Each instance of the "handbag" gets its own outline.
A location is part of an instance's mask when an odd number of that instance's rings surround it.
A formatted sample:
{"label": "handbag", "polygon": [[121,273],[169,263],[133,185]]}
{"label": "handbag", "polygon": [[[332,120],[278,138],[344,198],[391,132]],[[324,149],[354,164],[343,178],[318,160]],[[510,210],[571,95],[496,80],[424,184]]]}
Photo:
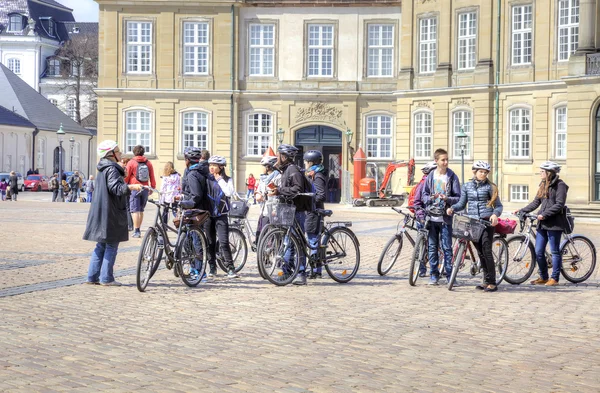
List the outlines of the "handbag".
{"label": "handbag", "polygon": [[183,214],[179,213],[173,220],[173,224],[177,229],[182,223],[185,225],[189,225],[199,227],[211,217],[208,211],[197,209],[192,209],[190,210],[184,210]]}
{"label": "handbag", "polygon": [[515,230],[517,225],[517,221],[508,219],[506,219],[498,218],[498,223],[495,227],[495,231],[496,233],[506,235],[513,234]]}
{"label": "handbag", "polygon": [[573,233],[574,229],[574,218],[571,213],[570,209],[565,205],[563,209],[562,213],[566,219],[565,218],[566,225],[564,229],[564,233],[569,234]]}

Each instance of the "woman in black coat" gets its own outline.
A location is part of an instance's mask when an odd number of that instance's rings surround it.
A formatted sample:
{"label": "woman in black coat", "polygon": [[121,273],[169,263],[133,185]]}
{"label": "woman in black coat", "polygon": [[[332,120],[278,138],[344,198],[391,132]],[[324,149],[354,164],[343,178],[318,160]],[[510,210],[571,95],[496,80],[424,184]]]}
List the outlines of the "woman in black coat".
{"label": "woman in black coat", "polygon": [[12,171],[10,172],[9,181],[9,185],[8,185],[10,192],[12,202],[13,201],[17,201],[17,196],[19,191],[18,184],[18,176],[17,178],[16,172]]}
{"label": "woman in black coat", "polygon": [[126,201],[132,190],[141,191],[142,187],[139,183],[127,185],[124,181],[124,170],[118,163],[122,157],[117,142],[108,140],[101,143],[97,150],[100,160],[97,167],[96,185],[95,194],[89,212],[86,228],[82,239],[98,242],[92,254],[88,271],[87,283],[111,286],[119,286],[122,285],[114,280],[113,269],[117,254],[119,243],[128,240]]}

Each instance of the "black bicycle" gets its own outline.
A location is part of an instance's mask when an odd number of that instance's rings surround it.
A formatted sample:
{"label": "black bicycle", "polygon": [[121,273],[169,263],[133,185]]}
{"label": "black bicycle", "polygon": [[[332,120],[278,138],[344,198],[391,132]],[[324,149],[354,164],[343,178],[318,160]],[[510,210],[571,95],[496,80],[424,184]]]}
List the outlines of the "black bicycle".
{"label": "black bicycle", "polygon": [[[415,218],[410,212],[406,213],[401,210],[400,208],[392,207],[392,209],[403,217],[397,226],[396,234],[389,239],[383,249],[378,262],[377,269],[379,275],[383,276],[389,273],[398,260],[403,250],[404,250],[407,255],[412,255],[415,244],[415,240],[409,230],[412,231],[418,232],[415,226]],[[412,248],[406,253],[407,247],[406,246],[410,246]]]}

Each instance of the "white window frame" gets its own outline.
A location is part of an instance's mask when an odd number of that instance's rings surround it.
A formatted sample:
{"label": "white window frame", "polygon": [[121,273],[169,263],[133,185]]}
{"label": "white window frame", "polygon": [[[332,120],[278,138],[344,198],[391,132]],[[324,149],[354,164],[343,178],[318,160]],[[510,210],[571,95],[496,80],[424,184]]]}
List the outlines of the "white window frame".
{"label": "white window frame", "polygon": [[58,106],[58,102],[55,98],[51,98],[50,97],[49,102],[56,106]]}
{"label": "white window frame", "polygon": [[[532,148],[532,112],[531,108],[525,107],[516,107],[518,108],[513,108],[508,111],[508,143],[509,159],[527,159],[531,158]],[[517,154],[513,154],[513,144],[517,143]],[[513,121],[514,115],[518,116],[516,125]],[[528,122],[523,121],[527,118]]]}
{"label": "white window frame", "polygon": [[472,137],[473,133],[473,111],[465,108],[458,108],[451,112],[451,119],[452,129],[451,142],[453,159],[461,159],[461,153],[460,144],[456,137],[456,136],[459,131],[461,126],[464,128],[464,132],[468,135],[465,152],[464,159],[468,160],[472,159],[473,139]]}
{"label": "white window frame", "polygon": [[[276,122],[275,114],[265,111],[253,111],[245,114],[245,152],[247,157],[262,157],[263,153],[273,144],[273,138]],[[270,117],[270,128],[266,132],[261,125],[264,120],[263,120],[266,116]],[[255,127],[252,123],[254,116],[258,116],[258,131],[256,132],[250,131]],[[256,145],[258,146],[258,152],[256,153],[253,151]],[[257,137],[257,140],[250,142],[251,137]],[[264,150],[260,148],[264,146]]]}
{"label": "white window frame", "polygon": [[[153,69],[153,23],[150,21],[126,21],[126,54],[125,58],[126,64],[126,72],[130,74],[151,74]],[[133,54],[137,56],[135,65],[131,62]],[[147,60],[143,65],[142,60],[143,56],[147,56]],[[129,34],[133,31],[135,31],[135,37]],[[147,35],[149,41],[143,41]],[[143,32],[149,30],[148,34],[143,34]]]}
{"label": "white window frame", "polygon": [[[376,159],[391,160],[394,155],[394,116],[387,114],[370,114],[365,117],[365,142],[367,157],[369,159]],[[382,149],[387,145],[388,147],[387,154],[382,154]]]}
{"label": "white window frame", "polygon": [[477,12],[473,11],[458,13],[458,57],[457,61],[459,70],[470,70],[475,69],[477,60],[476,56],[477,50],[477,37],[478,27]]}
{"label": "white window frame", "polygon": [[55,24],[53,20],[52,19],[48,19],[48,34],[50,37],[54,37],[55,35]]}
{"label": "white window frame", "polygon": [[[430,160],[433,155],[433,120],[434,122],[433,112],[421,110],[413,113],[413,134],[414,158],[418,160]],[[429,120],[429,125],[425,124]],[[419,143],[424,146],[419,147]],[[428,151],[426,145],[429,144]]]}
{"label": "white window frame", "polygon": [[[387,23],[367,24],[367,35],[366,39],[367,49],[367,77],[384,77],[386,78],[393,77],[394,71],[394,56],[395,34],[395,25]],[[384,34],[390,36],[384,38]]]}
{"label": "white window frame", "polygon": [[[516,5],[512,7],[511,14],[511,45],[511,65],[530,65],[533,60],[533,26],[534,22],[533,17],[533,4],[528,4],[524,5]],[[529,15],[530,20],[526,22],[525,15]],[[516,19],[520,16],[520,20]],[[529,53],[527,54],[527,49]]]}
{"label": "white window frame", "polygon": [[510,202],[529,202],[529,186],[521,184],[511,184],[509,188],[510,196]]}
{"label": "white window frame", "polygon": [[72,62],[71,65],[70,74],[72,77],[76,77],[80,76],[82,65],[83,64],[79,64],[76,62]]}
{"label": "white window frame", "polygon": [[7,59],[7,68],[9,68],[14,74],[19,75],[21,74],[21,60],[18,58],[12,57]]}
{"label": "white window frame", "polygon": [[[275,76],[275,58],[276,52],[275,48],[276,36],[276,24],[272,23],[250,23],[248,27],[248,75],[255,77],[271,77]],[[253,43],[253,30],[256,29],[258,34],[258,43]],[[268,37],[265,37],[267,28],[271,28],[271,44],[268,43],[269,41]],[[258,68],[253,67],[253,56],[257,56]],[[268,60],[270,51],[270,61]]]}
{"label": "white window frame", "polygon": [[419,71],[421,74],[434,73],[437,68],[437,17],[429,17],[427,18],[423,18],[419,20],[419,52],[418,56],[419,60]]}
{"label": "white window frame", "polygon": [[554,109],[555,115],[554,117],[555,121],[555,126],[554,149],[554,158],[563,160],[567,158],[567,147],[568,111],[566,105],[560,105]]}
{"label": "white window frame", "polygon": [[[335,51],[336,27],[334,24],[318,23],[311,23],[307,25],[307,76],[311,78],[318,77],[325,77],[330,78],[334,76],[335,62]],[[331,29],[331,37],[330,44],[324,44],[324,34],[329,32],[324,31],[330,29]],[[311,44],[311,34],[314,31],[318,34],[317,43]],[[329,68],[324,66],[329,62],[325,60],[329,55],[331,59]],[[311,54],[317,58],[316,60],[311,60]],[[316,65],[316,67],[312,67],[312,65]]]}
{"label": "white window frame", "polygon": [[76,100],[75,98],[68,98],[66,104],[66,113],[69,117],[75,121],[77,121],[76,118],[77,117]]}
{"label": "white window frame", "polygon": [[79,142],[75,142],[73,148],[73,164],[72,171],[79,170],[79,169],[81,150],[81,143]]}
{"label": "white window frame", "polygon": [[[154,112],[148,108],[142,107],[132,107],[134,108],[129,108],[123,111],[123,134],[124,140],[123,145],[125,154],[133,154],[133,147],[137,145],[141,145],[145,147],[145,154],[151,154],[154,152],[153,139],[154,117]],[[135,116],[136,120],[136,126],[133,130],[128,128],[128,123],[129,115]],[[142,117],[145,117],[148,116],[148,129],[142,129],[141,124]],[[128,138],[129,134],[134,134],[135,138],[135,142],[131,145],[131,149],[129,149]],[[147,134],[149,135],[147,146],[141,142],[141,137]]]}
{"label": "white window frame", "polygon": [[46,143],[46,139],[44,138],[38,138],[37,159],[37,163],[36,167],[40,169],[44,169],[45,167],[45,159]]}
{"label": "white window frame", "polygon": [[[181,125],[180,127],[181,131],[180,135],[181,137],[181,152],[185,151],[186,147],[186,135],[191,136],[192,140],[192,146],[202,149],[210,150],[210,139],[211,113],[205,110],[196,108],[187,108],[181,112],[181,119],[180,117]],[[194,122],[192,124],[193,130],[186,130],[186,118],[189,118]],[[204,116],[205,124],[199,124],[200,118]],[[205,139],[205,143],[201,144],[201,139]],[[204,126],[204,130],[200,129]]]}
{"label": "white window frame", "polygon": [[[210,55],[211,27],[209,21],[187,21],[183,23],[183,32],[182,36],[183,44],[183,73],[186,75],[208,75],[210,68]],[[193,37],[191,42],[186,42],[187,38],[186,34],[189,27],[192,27]],[[187,61],[188,50],[192,56],[190,65]],[[201,55],[205,55],[203,59],[200,58]],[[205,32],[205,36],[200,34]]]}
{"label": "white window frame", "polygon": [[48,75],[51,76],[60,76],[61,74],[61,62],[59,59],[53,58],[55,59],[48,59]]}
{"label": "white window frame", "polygon": [[[10,15],[9,20],[7,32],[22,32],[24,26],[23,25],[23,16],[18,14],[16,15]],[[13,29],[13,24],[17,24],[17,22],[20,27],[19,29]]]}
{"label": "white window frame", "polygon": [[[557,13],[558,24],[557,32],[558,36],[557,45],[558,61],[568,61],[571,54],[575,52],[578,46],[579,34],[580,7],[579,6],[580,0],[558,0],[558,15]],[[567,48],[563,48],[565,44]]]}

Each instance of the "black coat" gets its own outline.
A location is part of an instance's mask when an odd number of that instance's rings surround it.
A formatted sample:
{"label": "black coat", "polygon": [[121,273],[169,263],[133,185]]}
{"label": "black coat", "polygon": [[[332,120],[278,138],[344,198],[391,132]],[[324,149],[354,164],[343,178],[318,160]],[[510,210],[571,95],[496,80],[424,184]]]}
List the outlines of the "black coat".
{"label": "black coat", "polygon": [[529,213],[540,207],[540,208],[537,214],[543,216],[544,220],[538,222],[538,226],[543,229],[548,230],[561,231],[565,230],[568,226],[566,215],[564,209],[565,204],[569,187],[557,176],[553,180],[548,190],[548,198],[541,198],[537,197],[528,205],[520,211],[524,213]]}
{"label": "black coat", "polygon": [[89,213],[85,232],[82,239],[104,243],[118,243],[128,240],[128,223],[126,205],[126,201],[130,193],[128,186],[124,181],[124,169],[118,164],[107,159],[101,159],[97,167],[98,171],[96,178],[96,186]]}
{"label": "black coat", "polygon": [[298,194],[304,192],[304,176],[295,164],[289,164],[284,168],[282,168],[281,184],[279,188],[279,194],[289,200],[291,200],[296,207],[296,212],[304,212],[312,210],[312,198],[305,196],[298,196]]}
{"label": "black coat", "polygon": [[194,208],[205,210],[209,210],[207,195],[207,186],[206,177],[208,174],[207,169],[207,165],[204,166],[200,164],[193,165],[189,168],[186,168],[184,179],[182,182],[183,186],[184,200],[194,200]]}
{"label": "black coat", "polygon": [[[326,186],[327,180],[325,175],[321,172],[316,172],[311,176],[307,176],[313,185],[315,190],[315,207],[318,209],[323,209],[326,198]],[[319,219],[318,214],[312,212],[308,212],[306,216],[305,229],[307,233],[319,233]]]}
{"label": "black coat", "polygon": [[12,194],[18,194],[18,179],[16,175],[13,175],[9,177],[9,188]]}

